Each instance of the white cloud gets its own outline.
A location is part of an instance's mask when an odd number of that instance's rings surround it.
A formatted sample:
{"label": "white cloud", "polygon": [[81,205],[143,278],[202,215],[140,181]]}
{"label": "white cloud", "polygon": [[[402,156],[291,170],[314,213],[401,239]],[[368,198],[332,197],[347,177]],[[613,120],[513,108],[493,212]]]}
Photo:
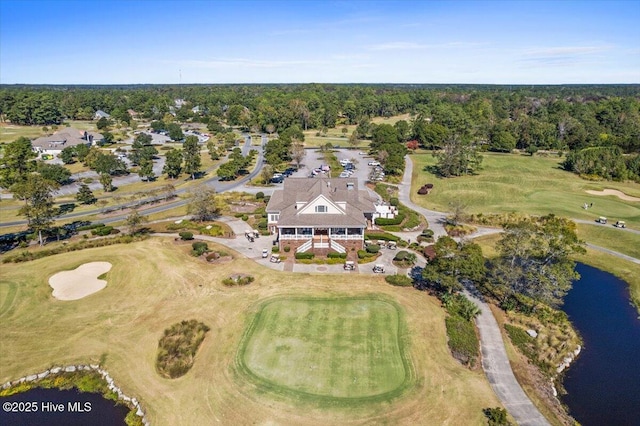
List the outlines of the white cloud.
{"label": "white cloud", "polygon": [[591,46],[561,46],[533,48],[527,49],[522,52],[520,61],[527,66],[570,66],[583,63],[586,61],[596,60],[606,52],[612,50],[615,46],[607,45],[595,45]]}
{"label": "white cloud", "polygon": [[181,60],[167,61],[173,64],[193,68],[235,68],[239,67],[246,68],[279,68],[297,66],[295,67],[306,66],[314,66],[327,64],[327,61],[309,60],[261,60],[242,58],[226,58],[224,59],[202,60],[189,60],[179,61]]}
{"label": "white cloud", "polygon": [[482,46],[486,46],[486,43],[474,42],[452,42],[433,44],[427,44],[412,42],[401,41],[399,42],[390,42],[367,46],[367,49],[379,51],[388,50],[411,50],[434,49],[468,48]]}

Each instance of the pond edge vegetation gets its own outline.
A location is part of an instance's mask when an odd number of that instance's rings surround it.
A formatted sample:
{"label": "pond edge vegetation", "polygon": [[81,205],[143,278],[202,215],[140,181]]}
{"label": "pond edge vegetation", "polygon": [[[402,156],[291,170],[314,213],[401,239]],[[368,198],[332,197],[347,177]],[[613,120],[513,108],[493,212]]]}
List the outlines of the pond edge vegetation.
{"label": "pond edge vegetation", "polygon": [[5,397],[39,388],[67,390],[68,389],[75,389],[80,392],[95,393],[101,394],[105,399],[112,400],[119,404],[127,406],[130,410],[125,419],[126,426],[149,426],[149,423],[139,401],[134,397],[129,397],[117,386],[109,373],[98,364],[80,365],[55,366],[41,372],[23,377],[3,384],[0,390],[0,397]]}

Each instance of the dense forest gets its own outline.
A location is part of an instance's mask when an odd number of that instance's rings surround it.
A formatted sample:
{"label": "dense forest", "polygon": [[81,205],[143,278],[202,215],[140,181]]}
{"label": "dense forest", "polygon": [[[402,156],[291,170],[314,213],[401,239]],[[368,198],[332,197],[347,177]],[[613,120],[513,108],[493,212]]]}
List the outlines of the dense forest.
{"label": "dense forest", "polygon": [[[303,85],[217,85],[67,86],[0,86],[0,119],[17,124],[38,125],[60,124],[64,119],[91,120],[98,109],[108,112],[113,120],[132,122],[131,111],[145,120],[162,120],[168,113],[175,114],[176,121],[205,123],[215,132],[221,122],[248,130],[275,133],[291,128],[324,130],[346,124],[359,124],[354,137],[371,139],[379,144],[387,129],[378,129],[368,121],[374,117],[387,117],[410,112],[414,119],[394,127],[397,133],[390,138],[401,143],[413,141],[428,149],[447,149],[447,143],[470,144],[483,150],[508,152],[516,148],[533,154],[539,150],[565,151],[573,154],[564,164],[566,169],[583,174],[592,174],[614,179],[639,179],[637,157],[628,155],[640,152],[640,85],[534,86],[430,85],[357,85],[307,84]],[[610,163],[601,174],[599,165],[593,165],[594,147],[603,148]],[[181,109],[176,106],[176,99],[185,100]]]}

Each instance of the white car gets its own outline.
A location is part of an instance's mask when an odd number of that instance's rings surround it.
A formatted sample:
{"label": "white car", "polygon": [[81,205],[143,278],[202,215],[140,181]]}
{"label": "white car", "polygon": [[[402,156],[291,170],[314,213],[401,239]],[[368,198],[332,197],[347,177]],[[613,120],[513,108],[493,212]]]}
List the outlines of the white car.
{"label": "white car", "polygon": [[380,163],[376,161],[371,161],[367,163],[369,164],[367,165],[372,166],[380,166]]}

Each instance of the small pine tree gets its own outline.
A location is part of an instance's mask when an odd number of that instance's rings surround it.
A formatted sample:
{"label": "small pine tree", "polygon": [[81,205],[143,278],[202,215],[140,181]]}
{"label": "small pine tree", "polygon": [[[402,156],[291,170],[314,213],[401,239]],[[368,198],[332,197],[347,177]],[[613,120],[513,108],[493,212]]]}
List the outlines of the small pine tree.
{"label": "small pine tree", "polygon": [[83,204],[94,204],[97,200],[93,193],[87,184],[81,184],[76,197],[77,201]]}

